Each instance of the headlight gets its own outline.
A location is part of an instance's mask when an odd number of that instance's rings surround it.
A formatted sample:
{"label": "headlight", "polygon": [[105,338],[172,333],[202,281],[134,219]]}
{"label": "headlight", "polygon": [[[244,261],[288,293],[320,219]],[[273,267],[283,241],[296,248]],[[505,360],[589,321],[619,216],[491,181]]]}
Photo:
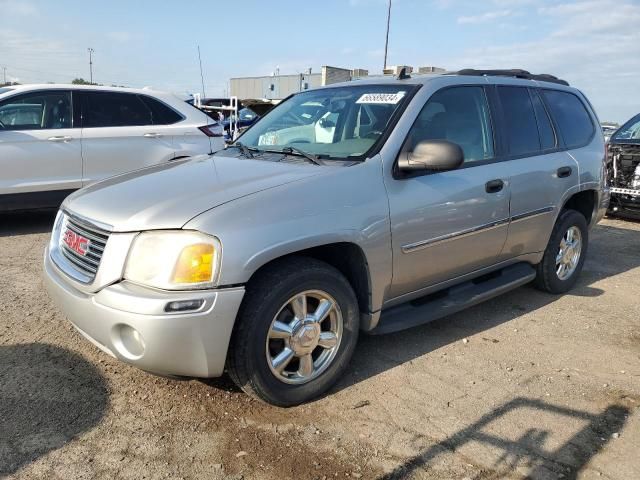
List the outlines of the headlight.
{"label": "headlight", "polygon": [[159,231],[157,232],[144,232],[136,237],[130,250],[127,261],[124,278],[133,282],[162,289],[175,290],[199,289],[214,287],[217,279],[221,254],[221,246],[219,241],[214,237],[196,231]]}

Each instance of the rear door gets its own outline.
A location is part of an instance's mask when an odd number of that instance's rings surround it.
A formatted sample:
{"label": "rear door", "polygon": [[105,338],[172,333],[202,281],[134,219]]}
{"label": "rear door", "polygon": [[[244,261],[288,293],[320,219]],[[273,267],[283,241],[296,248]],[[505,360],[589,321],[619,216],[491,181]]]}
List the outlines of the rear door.
{"label": "rear door", "polygon": [[558,212],[569,195],[577,191],[579,183],[578,164],[563,146],[563,140],[553,121],[543,95],[540,90],[524,86],[498,85],[496,89],[498,102],[502,113],[502,145],[506,159],[504,165],[511,181],[510,221],[508,239],[501,255],[502,260],[530,253],[539,252],[545,249]]}
{"label": "rear door", "polygon": [[82,99],[82,139],[83,181],[84,185],[118,174],[169,161],[175,156],[171,131],[164,125],[154,125],[152,109],[136,93],[129,93],[102,91],[83,91],[80,95]]}
{"label": "rear door", "polygon": [[[70,90],[41,90],[15,95],[0,101],[0,173],[0,194],[12,195],[13,208],[29,208],[37,206],[57,206],[70,191],[81,187],[82,170],[80,129],[73,126],[72,103]],[[9,200],[5,196],[3,204]]]}

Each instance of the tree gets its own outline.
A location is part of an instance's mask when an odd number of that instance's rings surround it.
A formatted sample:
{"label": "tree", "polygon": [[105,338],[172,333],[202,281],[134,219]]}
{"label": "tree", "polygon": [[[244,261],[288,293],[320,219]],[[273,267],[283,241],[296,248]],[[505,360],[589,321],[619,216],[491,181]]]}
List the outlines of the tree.
{"label": "tree", "polygon": [[92,83],[82,78],[74,78],[71,83],[75,85],[92,85]]}

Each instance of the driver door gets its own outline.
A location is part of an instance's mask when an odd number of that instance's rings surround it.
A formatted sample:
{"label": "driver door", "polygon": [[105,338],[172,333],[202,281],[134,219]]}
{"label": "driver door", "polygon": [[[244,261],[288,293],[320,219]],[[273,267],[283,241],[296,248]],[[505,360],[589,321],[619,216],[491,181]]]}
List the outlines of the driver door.
{"label": "driver door", "polygon": [[425,105],[405,140],[403,151],[411,151],[419,141],[434,139],[448,140],[461,146],[464,153],[464,164],[456,170],[440,172],[428,171],[418,175],[397,175],[389,181],[388,188],[392,232],[393,264],[393,280],[389,298],[401,296],[474,271],[495,264],[507,237],[509,210],[509,183],[504,174],[504,166],[495,162],[494,146],[490,112],[484,88],[480,86],[462,86],[442,89],[432,95]]}

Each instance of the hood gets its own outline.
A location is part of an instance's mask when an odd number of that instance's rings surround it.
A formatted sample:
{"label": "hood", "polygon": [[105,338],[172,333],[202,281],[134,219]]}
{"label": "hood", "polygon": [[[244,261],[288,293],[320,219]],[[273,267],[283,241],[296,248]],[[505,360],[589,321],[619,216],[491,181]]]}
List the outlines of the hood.
{"label": "hood", "polygon": [[180,228],[192,218],[209,209],[242,197],[319,174],[321,170],[315,166],[209,155],[170,163],[117,176],[77,191],[65,200],[62,207],[76,214],[112,227],[113,231],[122,232],[143,230]]}

